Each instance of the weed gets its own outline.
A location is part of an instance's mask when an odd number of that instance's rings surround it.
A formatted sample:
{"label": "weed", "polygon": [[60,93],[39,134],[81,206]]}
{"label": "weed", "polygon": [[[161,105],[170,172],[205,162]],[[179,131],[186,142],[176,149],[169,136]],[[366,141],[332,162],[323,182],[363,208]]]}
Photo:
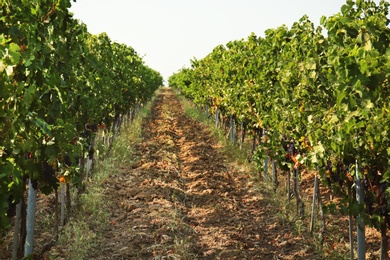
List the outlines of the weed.
{"label": "weed", "polygon": [[135,153],[134,143],[140,142],[142,139],[142,120],[150,115],[151,105],[150,101],[146,106],[142,107],[138,112],[137,117],[135,117],[132,123],[128,125],[124,125],[121,131],[121,135],[115,140],[112,146],[110,158],[113,162],[128,163],[132,163],[132,159],[129,155]]}
{"label": "weed", "polygon": [[81,259],[86,259],[89,253],[92,249],[96,241],[97,235],[94,231],[90,229],[90,224],[84,220],[73,220],[72,223],[66,226],[61,235],[58,242],[61,245],[65,246],[67,250],[67,258],[76,260]]}

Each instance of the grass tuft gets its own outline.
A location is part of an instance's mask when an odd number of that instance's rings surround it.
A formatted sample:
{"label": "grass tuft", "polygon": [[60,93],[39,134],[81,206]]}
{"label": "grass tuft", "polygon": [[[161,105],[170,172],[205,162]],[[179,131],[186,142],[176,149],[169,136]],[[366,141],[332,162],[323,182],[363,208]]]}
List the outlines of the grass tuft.
{"label": "grass tuft", "polygon": [[58,244],[66,248],[66,254],[68,259],[73,259],[77,260],[86,259],[86,258],[96,242],[98,235],[96,232],[90,229],[91,223],[87,222],[84,218],[78,220],[74,220],[65,227],[59,239]]}

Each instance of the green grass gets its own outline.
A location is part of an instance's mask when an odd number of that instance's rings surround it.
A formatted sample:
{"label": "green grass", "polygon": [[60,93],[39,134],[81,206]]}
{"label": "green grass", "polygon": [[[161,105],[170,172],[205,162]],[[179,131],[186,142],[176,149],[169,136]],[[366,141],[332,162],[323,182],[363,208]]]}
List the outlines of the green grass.
{"label": "green grass", "polygon": [[61,235],[58,242],[59,245],[65,247],[67,250],[67,259],[73,259],[77,260],[86,259],[86,258],[96,242],[98,234],[90,228],[91,224],[84,219],[75,219],[66,226]]}

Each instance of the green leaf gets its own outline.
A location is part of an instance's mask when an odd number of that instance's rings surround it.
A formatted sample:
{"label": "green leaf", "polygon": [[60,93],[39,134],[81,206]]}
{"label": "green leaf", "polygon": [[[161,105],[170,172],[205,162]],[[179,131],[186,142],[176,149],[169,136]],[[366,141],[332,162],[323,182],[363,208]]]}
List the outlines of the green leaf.
{"label": "green leaf", "polygon": [[341,8],[341,12],[344,14],[348,11],[349,7],[347,4],[344,4]]}
{"label": "green leaf", "polygon": [[331,143],[331,147],[333,151],[337,152],[338,151],[337,147],[338,149],[338,144],[336,144],[336,143],[332,141]]}
{"label": "green leaf", "polygon": [[50,125],[48,124],[43,120],[39,118],[37,118],[32,120],[35,125],[40,129],[42,133],[49,136],[53,136],[53,135],[50,129]]}
{"label": "green leaf", "polygon": [[24,63],[25,67],[27,67],[31,65],[32,63],[32,61],[30,59],[28,60]]}
{"label": "green leaf", "polygon": [[25,91],[23,101],[27,109],[29,109],[31,105],[35,98],[36,89],[35,85],[30,85]]}
{"label": "green leaf", "polygon": [[367,72],[368,72],[368,64],[366,60],[361,60],[359,61],[360,69],[361,73],[364,74]]}
{"label": "green leaf", "polygon": [[35,56],[32,54],[28,60],[24,63],[24,66],[27,67],[31,65],[33,60],[35,60]]}
{"label": "green leaf", "polygon": [[355,108],[356,106],[356,101],[351,94],[350,96],[349,94],[349,103],[351,108]]}
{"label": "green leaf", "polygon": [[344,88],[342,91],[338,93],[337,97],[336,106],[339,107],[340,107],[340,105],[345,97],[346,97],[346,92]]}
{"label": "green leaf", "polygon": [[14,64],[16,64],[18,63],[21,56],[20,50],[19,46],[15,43],[10,43],[8,51],[9,51],[9,55],[13,58],[11,59]]}
{"label": "green leaf", "polygon": [[327,19],[327,17],[326,16],[322,16],[320,19],[320,23],[321,25],[325,25],[325,23]]}
{"label": "green leaf", "polygon": [[362,32],[360,32],[357,37],[356,40],[357,43],[361,44],[363,41],[363,37]]}

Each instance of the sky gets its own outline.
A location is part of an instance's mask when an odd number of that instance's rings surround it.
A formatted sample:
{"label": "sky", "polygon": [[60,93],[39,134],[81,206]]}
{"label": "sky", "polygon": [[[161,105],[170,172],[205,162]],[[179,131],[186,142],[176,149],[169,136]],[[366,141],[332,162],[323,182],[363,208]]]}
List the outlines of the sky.
{"label": "sky", "polygon": [[78,0],[73,2],[70,11],[74,13],[74,17],[86,24],[90,33],[95,34],[106,32],[112,41],[125,44],[134,48],[139,55],[143,57],[146,65],[161,73],[164,78],[166,84],[169,77],[184,67],[190,67],[190,60],[194,58],[201,59],[211,52],[219,43],[224,45],[230,41],[245,39],[253,32],[258,36],[264,36],[265,30],[278,27],[284,24],[290,28],[292,24],[300,19],[303,15],[307,14],[316,27],[320,25],[320,19],[323,15],[328,17],[339,12],[345,0],[109,0]]}

